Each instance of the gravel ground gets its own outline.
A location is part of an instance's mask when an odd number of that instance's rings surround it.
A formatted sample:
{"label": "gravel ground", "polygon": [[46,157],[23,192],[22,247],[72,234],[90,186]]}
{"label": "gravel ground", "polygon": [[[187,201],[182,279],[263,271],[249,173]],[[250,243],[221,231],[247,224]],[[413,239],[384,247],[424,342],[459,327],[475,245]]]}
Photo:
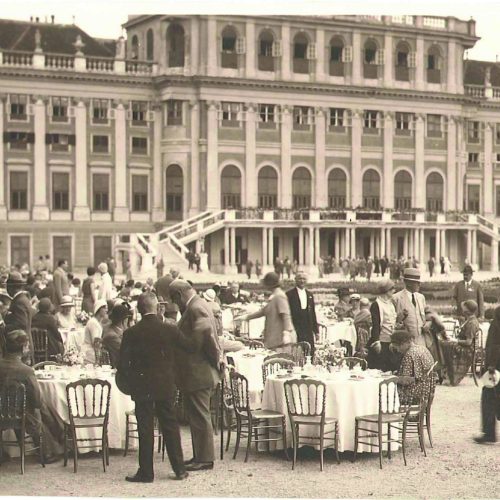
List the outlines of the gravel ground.
{"label": "gravel ground", "polygon": [[[379,469],[377,454],[360,454],[357,463],[350,463],[351,453],[341,454],[341,464],[337,465],[330,450],[326,456],[325,471],[319,472],[319,455],[305,449],[294,472],[281,455],[258,454],[252,449],[248,464],[243,463],[244,455],[242,451],[236,461],[228,456],[222,462],[217,460],[214,470],[194,473],[185,481],[168,481],[167,474],[171,471],[168,463],[162,464],[159,454],[155,459],[156,476],[154,484],[132,484],[124,482],[124,476],[136,470],[136,455],[134,451],[125,458],[117,452],[112,453],[108,471],[103,474],[99,455],[79,460],[79,473],[72,473],[72,463],[65,469],[60,461],[43,469],[30,457],[24,478],[19,473],[19,464],[17,460],[4,463],[0,469],[0,495],[127,497],[279,497],[346,498],[500,498],[499,472],[500,464],[499,445],[475,445],[470,438],[479,430],[479,411],[480,391],[468,377],[457,387],[438,386],[433,411],[433,426],[434,448],[429,450],[426,459],[420,451],[416,441],[411,440],[408,447],[408,466],[404,467],[401,451],[394,453],[391,461],[384,457],[383,470]],[[183,442],[186,459],[191,456],[188,429],[183,428]]]}

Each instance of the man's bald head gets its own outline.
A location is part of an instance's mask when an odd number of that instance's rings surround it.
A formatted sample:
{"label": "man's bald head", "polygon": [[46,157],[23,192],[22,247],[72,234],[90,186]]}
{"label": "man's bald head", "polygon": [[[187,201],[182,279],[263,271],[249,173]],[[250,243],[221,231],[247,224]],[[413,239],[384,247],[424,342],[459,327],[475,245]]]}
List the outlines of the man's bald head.
{"label": "man's bald head", "polygon": [[150,313],[156,314],[158,306],[158,300],[155,294],[151,292],[146,292],[141,294],[138,299],[137,306],[139,313],[143,316],[147,314],[152,314]]}
{"label": "man's bald head", "polygon": [[176,279],[170,283],[169,288],[169,294],[173,302],[178,305],[179,309],[182,310],[184,309],[188,300],[196,293],[192,286],[186,281],[180,279]]}

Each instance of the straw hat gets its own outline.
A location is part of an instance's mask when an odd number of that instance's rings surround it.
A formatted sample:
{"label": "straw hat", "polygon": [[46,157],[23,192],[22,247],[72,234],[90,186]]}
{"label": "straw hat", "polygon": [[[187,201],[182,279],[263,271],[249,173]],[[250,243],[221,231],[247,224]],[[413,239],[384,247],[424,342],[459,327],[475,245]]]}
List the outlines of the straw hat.
{"label": "straw hat", "polygon": [[66,296],[63,296],[60,304],[60,307],[74,307],[74,302],[72,297],[68,295],[64,295]]}
{"label": "straw hat", "polygon": [[414,268],[405,268],[403,274],[403,279],[406,281],[411,281],[420,282],[420,272],[418,269]]}
{"label": "straw hat", "polygon": [[107,307],[107,301],[103,299],[100,299],[96,301],[94,305],[94,315],[96,315],[99,310],[104,307]]}
{"label": "straw hat", "polygon": [[208,289],[203,293],[203,297],[209,302],[213,302],[215,300],[216,296],[216,292],[212,289]]}

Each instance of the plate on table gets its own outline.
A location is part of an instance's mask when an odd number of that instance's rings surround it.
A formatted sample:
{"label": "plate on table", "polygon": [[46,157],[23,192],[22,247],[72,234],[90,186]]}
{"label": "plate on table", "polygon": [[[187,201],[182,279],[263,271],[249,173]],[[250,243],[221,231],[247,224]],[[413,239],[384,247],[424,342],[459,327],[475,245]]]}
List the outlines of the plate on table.
{"label": "plate on table", "polygon": [[36,373],[36,378],[40,380],[51,380],[55,378],[53,374],[44,372],[39,372],[41,373]]}

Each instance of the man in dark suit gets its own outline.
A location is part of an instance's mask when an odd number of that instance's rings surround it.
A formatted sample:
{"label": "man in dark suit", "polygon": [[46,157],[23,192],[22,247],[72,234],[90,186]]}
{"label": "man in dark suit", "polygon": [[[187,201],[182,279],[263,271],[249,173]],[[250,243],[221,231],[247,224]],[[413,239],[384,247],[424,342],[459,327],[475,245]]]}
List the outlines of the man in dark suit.
{"label": "man in dark suit", "polygon": [[183,459],[179,426],[176,417],[174,406],[175,394],[174,369],[175,343],[182,342],[180,333],[174,323],[162,323],[157,315],[158,301],[154,293],[146,292],[138,298],[138,309],[142,317],[141,321],[124,332],[121,347],[117,375],[117,383],[120,389],[129,393],[134,401],[139,437],[139,469],[135,475],[126,477],[126,481],[148,483],[154,481],[153,458],[154,434],[154,415],[156,414],[165,442],[169,459],[174,472],[171,478],[181,480],[187,477]]}
{"label": "man in dark suit", "polygon": [[453,295],[456,303],[457,313],[459,316],[463,316],[461,305],[465,300],[474,300],[478,305],[478,318],[484,318],[484,300],[483,291],[480,283],[472,279],[473,271],[471,265],[466,265],[463,269],[463,274],[464,280],[457,283],[454,288]]}
{"label": "man in dark suit", "polygon": [[297,336],[297,341],[307,341],[311,346],[311,355],[314,355],[315,343],[315,335],[318,334],[318,325],[315,310],[314,298],[311,292],[305,288],[307,281],[307,277],[306,273],[302,271],[298,271],[295,277],[295,287],[286,292],[290,307],[292,320]]}
{"label": "man in dark suit", "polygon": [[66,260],[63,259],[58,261],[58,266],[53,273],[54,293],[55,306],[58,308],[64,296],[69,295],[69,281],[67,276],[68,264]]}
{"label": "man in dark suit", "polygon": [[222,297],[222,303],[227,305],[237,303],[244,303],[248,302],[247,297],[240,293],[240,288],[239,284],[235,282],[231,282],[228,288]]}
{"label": "man in dark suit", "polygon": [[32,323],[32,327],[47,330],[48,350],[49,357],[64,353],[63,341],[60,333],[58,329],[57,321],[53,313],[54,307],[49,298],[42,298],[38,304],[38,312],[33,316]]}
{"label": "man in dark suit", "polygon": [[213,391],[219,381],[219,371],[222,363],[223,355],[217,335],[217,329],[214,316],[206,301],[198,296],[190,284],[177,278],[169,286],[170,299],[179,306],[182,316],[178,324],[179,328],[184,335],[193,342],[194,349],[190,352],[178,351],[176,359],[177,363],[177,384],[184,396],[186,416],[190,425],[193,449],[193,458],[186,463],[186,470],[193,471],[212,469],[215,455],[214,451],[213,430],[210,409],[210,402]]}

